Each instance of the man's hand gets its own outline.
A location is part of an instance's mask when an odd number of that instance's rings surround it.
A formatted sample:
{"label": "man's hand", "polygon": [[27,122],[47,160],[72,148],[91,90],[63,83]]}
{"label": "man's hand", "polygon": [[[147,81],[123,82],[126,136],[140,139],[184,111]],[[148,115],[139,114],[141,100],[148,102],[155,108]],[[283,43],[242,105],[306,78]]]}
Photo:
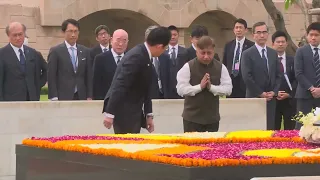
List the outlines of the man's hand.
{"label": "man's hand", "polygon": [[106,117],[105,116],[104,121],[103,123],[106,128],[110,129],[112,127],[113,123],[113,119],[108,117]]}
{"label": "man's hand", "polygon": [[210,90],[211,86],[211,84],[210,75],[207,73],[206,72],[208,82],[207,83],[207,89]]}
{"label": "man's hand", "polygon": [[273,91],[269,91],[271,92],[267,92],[267,99],[268,101],[272,100],[275,94]]}
{"label": "man's hand", "polygon": [[201,89],[203,89],[207,87],[208,80],[207,76],[208,77],[206,73],[200,83]]}
{"label": "man's hand", "polygon": [[279,91],[278,93],[277,100],[283,100],[289,98],[290,95],[284,91]]}
{"label": "man's hand", "polygon": [[146,128],[150,134],[151,133],[154,131],[154,125],[153,118],[151,117],[149,117],[147,119],[146,126],[147,126]]}
{"label": "man's hand", "polygon": [[320,88],[311,88],[310,90],[311,92],[313,97],[315,98],[319,98],[320,96]]}

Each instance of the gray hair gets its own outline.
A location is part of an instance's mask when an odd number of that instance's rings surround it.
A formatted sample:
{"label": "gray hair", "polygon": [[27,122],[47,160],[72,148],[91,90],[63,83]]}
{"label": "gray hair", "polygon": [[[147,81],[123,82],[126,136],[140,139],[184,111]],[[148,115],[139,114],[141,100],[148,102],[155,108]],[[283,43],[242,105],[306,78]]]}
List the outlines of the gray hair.
{"label": "gray hair", "polygon": [[153,26],[150,26],[146,29],[145,34],[145,38],[146,40],[148,36],[152,30],[157,28],[160,26],[155,25],[151,25]]}
{"label": "gray hair", "polygon": [[[18,22],[14,22],[12,23],[17,23],[21,24],[21,25],[23,29],[23,30],[25,34],[27,29],[26,26],[22,23]],[[5,31],[8,36],[10,32],[10,27],[11,23],[10,24],[6,26]]]}

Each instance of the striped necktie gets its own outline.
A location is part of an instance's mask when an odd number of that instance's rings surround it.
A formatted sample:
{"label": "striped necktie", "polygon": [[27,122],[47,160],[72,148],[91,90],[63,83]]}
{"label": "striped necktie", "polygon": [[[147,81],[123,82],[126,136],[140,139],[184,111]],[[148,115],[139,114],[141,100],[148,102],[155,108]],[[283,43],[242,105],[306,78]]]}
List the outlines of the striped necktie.
{"label": "striped necktie", "polygon": [[319,50],[318,48],[314,48],[315,53],[314,54],[313,58],[316,72],[316,87],[320,87],[320,63],[318,50]]}

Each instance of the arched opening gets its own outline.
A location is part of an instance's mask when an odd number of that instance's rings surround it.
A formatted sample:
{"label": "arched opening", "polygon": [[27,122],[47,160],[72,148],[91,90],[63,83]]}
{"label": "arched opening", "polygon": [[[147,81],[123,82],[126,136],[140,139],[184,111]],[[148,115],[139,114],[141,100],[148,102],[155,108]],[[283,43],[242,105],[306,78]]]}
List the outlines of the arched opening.
{"label": "arched opening", "polygon": [[215,42],[216,46],[215,50],[219,55],[220,59],[222,59],[223,51],[223,49],[226,43],[234,38],[233,29],[233,24],[236,19],[237,18],[228,13],[223,11],[216,10],[214,11],[209,11],[198,16],[190,25],[185,34],[185,44],[188,48],[191,44],[190,40],[190,36],[192,28],[196,25],[200,25],[205,26],[208,28],[209,36],[210,36],[215,39]]}
{"label": "arched opening", "polygon": [[129,36],[129,40],[128,49],[129,49],[138,44],[144,42],[144,37],[145,31],[149,25],[158,25],[154,21],[147,17],[142,14],[135,12],[127,10],[119,9],[111,9],[109,10],[98,11],[82,18],[79,21],[81,30],[78,42],[88,47],[92,47],[97,44],[96,37],[94,31],[97,26],[103,24],[108,26],[110,30],[111,36],[113,32],[117,29],[123,29],[128,32]]}

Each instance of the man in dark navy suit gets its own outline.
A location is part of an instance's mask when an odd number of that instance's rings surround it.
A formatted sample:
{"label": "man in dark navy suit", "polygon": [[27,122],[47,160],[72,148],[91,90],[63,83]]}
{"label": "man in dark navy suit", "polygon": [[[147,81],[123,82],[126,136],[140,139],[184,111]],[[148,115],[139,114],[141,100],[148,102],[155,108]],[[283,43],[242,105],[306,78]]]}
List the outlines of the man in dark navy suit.
{"label": "man in dark navy suit", "polygon": [[105,97],[111,85],[113,77],[117,67],[117,65],[121,60],[122,59],[127,48],[128,42],[128,34],[125,30],[119,29],[113,33],[113,35],[111,41],[112,46],[111,50],[98,55],[95,58],[93,69],[93,99],[96,100],[103,100]]}
{"label": "man in dark navy suit", "polygon": [[154,127],[152,109],[152,102],[150,96],[153,69],[152,66],[152,57],[158,57],[164,52],[171,38],[171,32],[165,27],[159,27],[152,30],[147,37],[146,42],[138,45],[126,53],[124,57],[119,63],[114,76],[110,89],[105,97],[103,111],[105,117],[103,123],[106,128],[110,128],[113,126],[115,133],[140,133],[141,127],[146,129],[150,132],[154,132]]}
{"label": "man in dark navy suit", "polygon": [[235,39],[227,43],[224,48],[223,60],[223,64],[227,67],[230,76],[232,80],[232,84],[233,86],[231,95],[227,97],[234,98],[245,98],[246,92],[246,88],[240,71],[241,57],[243,51],[249,48],[255,44],[251,41],[246,38],[245,35],[247,32],[247,22],[243,19],[237,19],[234,23],[234,28],[233,30],[236,37]]}
{"label": "man in dark navy suit", "polygon": [[287,46],[287,36],[284,32],[280,31],[276,31],[272,36],[272,42],[273,48],[278,52],[278,56],[280,63],[280,68],[283,76],[278,94],[276,104],[275,124],[276,123],[275,129],[279,131],[281,127],[282,117],[284,121],[284,130],[292,130],[295,126],[295,122],[291,120],[295,114],[296,110],[296,104],[294,96],[295,94],[297,84],[295,76],[294,67],[294,57],[286,55],[285,51]]}
{"label": "man in dark navy suit", "polygon": [[110,50],[111,48],[109,44],[110,42],[110,32],[109,28],[105,25],[99,25],[95,30],[96,40],[100,43],[91,49],[90,50],[91,62],[92,60],[91,64],[92,66],[94,62],[93,62],[96,56],[104,52],[106,52]]}

